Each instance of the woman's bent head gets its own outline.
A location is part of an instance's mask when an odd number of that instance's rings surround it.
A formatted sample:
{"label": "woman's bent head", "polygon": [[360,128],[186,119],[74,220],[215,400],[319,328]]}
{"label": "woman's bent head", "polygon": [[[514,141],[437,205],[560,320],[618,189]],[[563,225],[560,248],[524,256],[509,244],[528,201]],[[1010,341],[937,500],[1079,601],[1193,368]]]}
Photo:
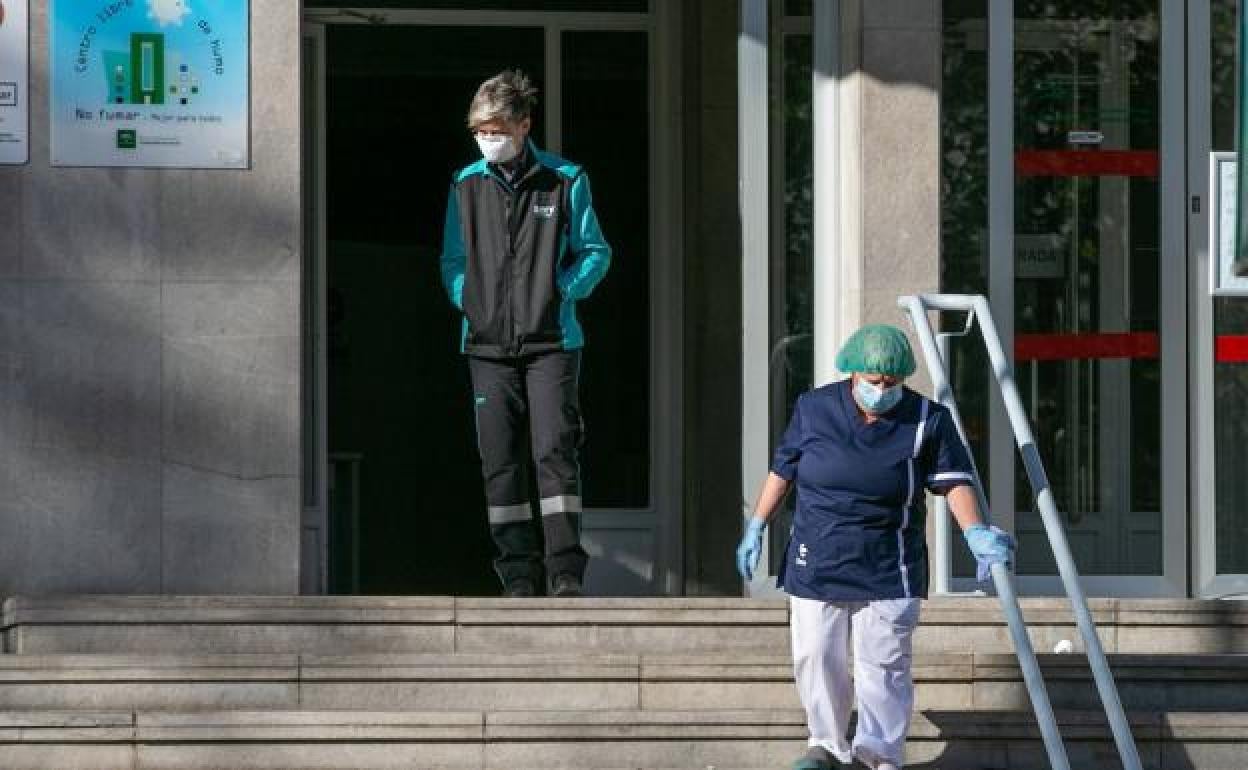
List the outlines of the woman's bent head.
{"label": "woman's bent head", "polygon": [[853,386],[855,398],[864,411],[870,414],[883,414],[898,404],[902,396],[901,383],[915,371],[916,365],[912,349],[904,333],[895,326],[880,324],[863,326],[849,338],[837,356],[836,365],[839,370],[853,375]]}

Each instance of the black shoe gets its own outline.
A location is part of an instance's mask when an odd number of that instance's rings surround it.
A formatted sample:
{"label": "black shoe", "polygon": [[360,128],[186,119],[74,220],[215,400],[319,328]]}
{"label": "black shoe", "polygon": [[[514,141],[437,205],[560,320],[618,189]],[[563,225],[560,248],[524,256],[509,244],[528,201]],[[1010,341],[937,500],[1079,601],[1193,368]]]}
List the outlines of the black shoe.
{"label": "black shoe", "polygon": [[532,580],[525,578],[517,578],[507,582],[502,595],[507,598],[531,598],[536,596],[536,587]]}
{"label": "black shoe", "polygon": [[832,770],[840,764],[833,765],[834,759],[825,751],[817,747],[812,747],[804,756],[792,765],[792,770]]}
{"label": "black shoe", "polygon": [[839,768],[847,768],[851,766],[843,764],[827,751],[820,746],[809,747],[807,753],[792,765],[792,770],[835,770]]}
{"label": "black shoe", "polygon": [[552,584],[550,595],[554,597],[570,598],[583,596],[583,588],[581,580],[577,576],[570,574],[562,574],[555,577]]}

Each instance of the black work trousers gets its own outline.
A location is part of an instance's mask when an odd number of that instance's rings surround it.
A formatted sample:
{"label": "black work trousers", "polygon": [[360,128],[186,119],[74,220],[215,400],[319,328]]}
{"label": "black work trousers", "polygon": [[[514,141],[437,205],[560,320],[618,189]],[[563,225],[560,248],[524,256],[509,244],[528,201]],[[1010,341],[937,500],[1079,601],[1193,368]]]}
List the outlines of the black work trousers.
{"label": "black work trousers", "polygon": [[[583,579],[588,557],[580,543],[581,504],[578,453],[583,434],[578,392],[580,350],[554,352],[507,359],[468,357],[474,393],[478,444],[481,458],[491,533],[499,553],[494,566],[504,585],[521,578],[540,586],[543,564],[548,584],[564,573]],[[541,539],[531,500],[530,457],[536,472]]]}

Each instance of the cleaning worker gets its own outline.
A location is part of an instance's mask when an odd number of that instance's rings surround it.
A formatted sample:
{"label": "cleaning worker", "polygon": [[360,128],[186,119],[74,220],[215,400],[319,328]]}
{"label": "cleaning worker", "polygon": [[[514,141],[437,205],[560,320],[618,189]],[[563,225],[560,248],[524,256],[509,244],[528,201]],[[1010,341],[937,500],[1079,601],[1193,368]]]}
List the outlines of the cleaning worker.
{"label": "cleaning worker", "polygon": [[[737,553],[738,570],[749,581],[758,566],[766,524],[793,486],[798,487],[794,525],[777,582],[790,595],[792,651],[797,688],[807,716],[809,751],[793,765],[794,770],[823,770],[849,766],[856,759],[874,770],[896,770],[904,764],[904,749],[913,702],[912,639],[928,587],[924,489],[945,496],[985,579],[990,564],[1012,562],[1014,542],[1006,532],[984,525],[976,504],[971,464],[947,409],[903,385],[917,366],[905,333],[891,325],[868,325],[854,333],[839,352],[835,366],[851,377],[800,395]],[[856,699],[858,719],[852,742],[847,736],[851,707]],[[853,685],[849,669],[851,635],[853,647]]]}
{"label": "cleaning worker", "polygon": [[[564,597],[581,596],[588,558],[580,542],[581,495],[578,452],[584,434],[578,392],[583,335],[575,305],[588,297],[606,273],[612,256],[592,204],[588,175],[579,166],[538,149],[529,137],[538,93],[524,73],[507,70],[481,83],[470,105],[467,122],[483,157],[455,174],[448,198],[441,261],[442,280],[453,304],[463,313],[462,351],[466,354],[474,392],[477,430],[491,533],[499,553],[494,563],[506,597],[530,597],[540,593]],[[530,457],[536,469],[538,500],[530,500]],[[540,542],[533,508],[539,511],[544,542]]]}

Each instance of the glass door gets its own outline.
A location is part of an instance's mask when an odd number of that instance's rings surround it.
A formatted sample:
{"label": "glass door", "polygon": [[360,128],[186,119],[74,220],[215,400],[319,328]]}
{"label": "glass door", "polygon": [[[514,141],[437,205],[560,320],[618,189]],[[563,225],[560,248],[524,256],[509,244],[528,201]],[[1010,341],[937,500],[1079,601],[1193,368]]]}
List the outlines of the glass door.
{"label": "glass door", "polygon": [[1235,151],[1237,12],[1238,0],[1200,0],[1189,4],[1190,87],[1191,92],[1189,169],[1193,199],[1189,221],[1193,269],[1191,278],[1195,333],[1192,357],[1194,394],[1192,410],[1195,478],[1192,487],[1192,505],[1196,521],[1195,578],[1195,595],[1212,598],[1248,596],[1248,474],[1243,473],[1248,453],[1248,296],[1210,296],[1210,282],[1216,245],[1210,243],[1211,218],[1220,216],[1211,197],[1210,153]]}
{"label": "glass door", "polygon": [[[768,418],[770,447],[776,446],[789,422],[797,398],[814,384],[813,230],[814,224],[813,175],[813,46],[811,8],[792,3],[771,3],[769,7],[769,149],[769,199],[770,237],[768,284]],[[773,533],[786,533],[791,528],[797,495],[788,496],[770,528]],[[775,535],[768,540],[768,573],[774,576],[782,562],[788,538]]]}
{"label": "glass door", "polygon": [[[1128,0],[1113,3],[1037,0],[961,2],[946,14],[944,114],[943,291],[988,293],[1007,346],[1013,347],[1015,374],[1085,587],[1093,596],[1179,596],[1187,594],[1187,424],[1186,405],[1187,355],[1184,141],[1184,4],[1179,0]],[[969,436],[986,474],[996,518],[1019,535],[1019,587],[1032,595],[1060,593],[1055,564],[1004,411],[990,393],[987,365],[976,346],[954,342],[952,364]],[[972,590],[973,566],[954,548],[954,590]]]}
{"label": "glass door", "polygon": [[[1082,575],[1152,575],[1161,573],[1159,274],[1159,33],[1155,1],[1121,3],[1125,18],[1085,18],[1079,10],[1085,3],[1067,3],[1068,8],[1022,4],[1016,17],[1015,238],[1015,358],[1022,391]],[[1021,574],[1055,572],[1038,513],[1030,509],[1031,491],[1020,463],[1015,481]]]}
{"label": "glass door", "polygon": [[[1082,2],[1023,2],[1014,5],[1014,194],[1013,319],[1016,375],[1081,575],[1100,579],[1089,583],[1091,592],[1112,595],[1181,592],[1183,575],[1170,573],[1176,558],[1167,559],[1168,517],[1185,522],[1184,506],[1167,506],[1167,485],[1183,486],[1185,459],[1167,450],[1166,396],[1183,391],[1183,360],[1167,361],[1174,347],[1165,342],[1186,335],[1182,317],[1169,312],[1183,302],[1183,282],[1167,282],[1168,264],[1184,262],[1184,251],[1171,249],[1166,207],[1183,207],[1182,188],[1163,172],[1163,158],[1183,151],[1163,129],[1182,112],[1182,95],[1171,88],[1162,68],[1183,66],[1181,57],[1163,57],[1163,25],[1167,23],[1160,0],[1128,0],[1104,6]],[[1029,586],[1042,592],[1057,572],[1023,466],[1017,462],[1013,480],[1020,575],[1034,577]]]}

